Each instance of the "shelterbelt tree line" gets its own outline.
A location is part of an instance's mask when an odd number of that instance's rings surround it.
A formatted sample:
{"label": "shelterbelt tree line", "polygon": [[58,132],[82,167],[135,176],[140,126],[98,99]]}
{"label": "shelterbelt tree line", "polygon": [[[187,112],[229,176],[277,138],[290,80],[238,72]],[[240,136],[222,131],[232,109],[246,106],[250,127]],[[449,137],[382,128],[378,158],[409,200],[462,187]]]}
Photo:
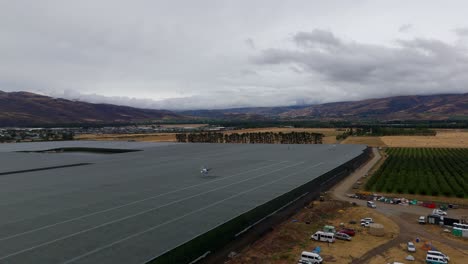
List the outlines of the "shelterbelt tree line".
{"label": "shelterbelt tree line", "polygon": [[229,133],[210,132],[206,133],[175,134],[177,142],[204,143],[233,143],[278,144],[322,144],[323,134],[319,133],[301,132],[280,133],[269,132],[247,133]]}

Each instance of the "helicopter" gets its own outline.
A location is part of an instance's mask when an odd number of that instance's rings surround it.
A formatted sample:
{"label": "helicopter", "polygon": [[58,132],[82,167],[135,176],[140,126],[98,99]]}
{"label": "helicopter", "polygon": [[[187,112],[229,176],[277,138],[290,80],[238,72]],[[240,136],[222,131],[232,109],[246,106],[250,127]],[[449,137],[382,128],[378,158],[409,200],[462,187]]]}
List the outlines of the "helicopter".
{"label": "helicopter", "polygon": [[202,167],[200,172],[202,176],[207,176],[209,172],[211,169],[212,168],[206,168],[208,167],[204,166]]}

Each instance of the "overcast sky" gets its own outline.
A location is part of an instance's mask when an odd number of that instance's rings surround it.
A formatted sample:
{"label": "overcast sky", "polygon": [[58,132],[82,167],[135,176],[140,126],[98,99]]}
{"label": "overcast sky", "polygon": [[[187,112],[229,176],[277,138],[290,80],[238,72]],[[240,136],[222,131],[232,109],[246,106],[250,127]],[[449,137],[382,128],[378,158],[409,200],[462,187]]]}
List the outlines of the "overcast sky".
{"label": "overcast sky", "polygon": [[251,106],[274,106],[318,103],[412,94],[468,93],[468,1],[391,0],[387,1],[361,0],[323,1],[245,0],[177,1],[59,0],[55,1],[39,0],[0,0],[0,91],[28,91],[70,99],[121,104],[149,108],[182,109],[206,109]]}

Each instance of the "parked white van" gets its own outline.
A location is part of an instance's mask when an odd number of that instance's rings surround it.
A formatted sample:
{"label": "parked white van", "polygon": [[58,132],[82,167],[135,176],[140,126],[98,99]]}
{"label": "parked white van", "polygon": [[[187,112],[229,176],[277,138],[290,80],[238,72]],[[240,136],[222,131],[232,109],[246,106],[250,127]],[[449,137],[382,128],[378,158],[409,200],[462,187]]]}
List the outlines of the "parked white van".
{"label": "parked white van", "polygon": [[448,262],[445,258],[440,256],[427,254],[426,259],[426,263],[429,264],[447,264]]}
{"label": "parked white van", "polygon": [[323,260],[319,254],[311,252],[303,251],[301,254],[301,258],[298,263],[315,264],[320,264],[324,261]]}
{"label": "parked white van", "polygon": [[448,261],[451,259],[446,255],[439,251],[429,250],[428,252],[427,250],[427,255],[438,256],[443,258]]}
{"label": "parked white van", "polygon": [[329,232],[317,231],[316,233],[311,236],[311,240],[312,239],[319,241],[327,242],[332,243],[335,241],[334,233]]}

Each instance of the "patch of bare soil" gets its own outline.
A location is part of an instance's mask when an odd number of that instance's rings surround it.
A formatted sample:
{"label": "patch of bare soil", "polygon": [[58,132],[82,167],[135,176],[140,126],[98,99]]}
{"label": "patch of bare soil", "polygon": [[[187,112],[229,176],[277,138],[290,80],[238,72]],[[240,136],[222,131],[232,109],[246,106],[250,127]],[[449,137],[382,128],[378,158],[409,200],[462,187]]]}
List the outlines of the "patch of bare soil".
{"label": "patch of bare soil", "polygon": [[424,247],[424,243],[429,243],[437,249],[450,257],[450,264],[461,264],[466,263],[466,259],[468,256],[468,252],[465,250],[457,249],[446,245],[437,241],[431,240],[427,240],[423,238],[419,243],[412,241],[415,245],[416,249],[416,252],[408,252],[406,243],[401,243],[384,252],[381,254],[377,255],[369,261],[369,264],[376,264],[398,262],[407,263],[408,261],[404,259],[409,255],[411,255],[416,259],[410,263],[422,264],[426,263],[425,260],[427,253],[426,249]]}
{"label": "patch of bare soil", "polygon": [[[389,219],[385,217],[376,211],[365,207],[352,207],[348,202],[332,201],[326,201],[324,202],[314,202],[308,207],[303,209],[295,216],[288,221],[276,227],[273,231],[254,243],[228,262],[229,264],[252,263],[293,263],[298,260],[302,251],[312,251],[316,246],[321,246],[321,255],[326,262],[341,263],[351,263],[353,259],[358,258],[366,252],[378,246],[386,243],[398,234],[399,230],[398,226]],[[311,235],[317,231],[322,229],[325,224],[333,225],[338,228],[341,223],[356,230],[356,236],[354,236],[352,241],[346,241],[338,240],[334,243],[330,244],[309,239]],[[372,217],[376,223],[380,223],[384,225],[385,231],[385,235],[381,237],[374,236],[370,234],[368,228],[361,227],[359,224],[360,219],[365,217]],[[349,224],[349,220],[355,220],[358,224]]]}

